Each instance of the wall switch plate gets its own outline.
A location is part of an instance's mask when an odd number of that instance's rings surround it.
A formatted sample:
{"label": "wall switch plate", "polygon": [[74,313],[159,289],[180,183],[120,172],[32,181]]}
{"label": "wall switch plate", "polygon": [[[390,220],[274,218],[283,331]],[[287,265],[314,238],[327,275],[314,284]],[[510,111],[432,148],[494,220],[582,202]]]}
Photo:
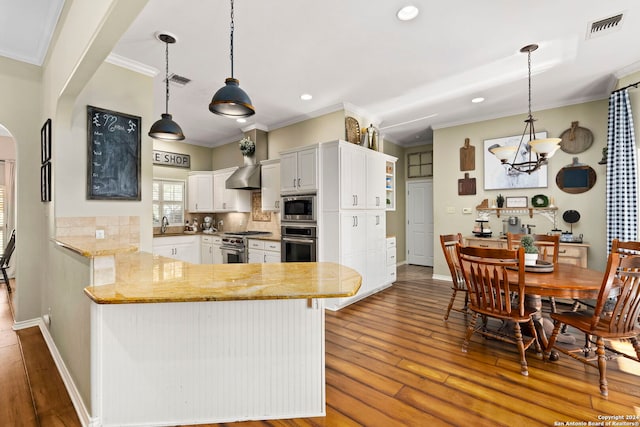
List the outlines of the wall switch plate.
{"label": "wall switch plate", "polygon": [[463,214],[472,214],[472,208],[470,208],[466,207],[468,208],[463,208]]}
{"label": "wall switch plate", "polygon": [[455,214],[456,210],[455,211],[455,207],[447,207],[446,210],[447,213],[450,214]]}
{"label": "wall switch plate", "polygon": [[105,234],[104,230],[96,230],[95,235],[97,240],[98,239],[103,239],[105,238]]}

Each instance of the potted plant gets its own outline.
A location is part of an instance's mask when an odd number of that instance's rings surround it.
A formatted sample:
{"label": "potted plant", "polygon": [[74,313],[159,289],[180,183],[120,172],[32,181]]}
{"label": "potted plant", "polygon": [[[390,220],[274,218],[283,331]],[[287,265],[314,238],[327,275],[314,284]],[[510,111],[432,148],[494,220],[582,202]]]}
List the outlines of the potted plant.
{"label": "potted plant", "polygon": [[498,208],[502,208],[504,205],[504,201],[505,201],[504,197],[500,194],[499,194],[496,199],[496,201]]}
{"label": "potted plant", "polygon": [[534,244],[534,240],[532,236],[528,235],[524,235],[521,239],[521,245],[524,249],[525,255],[524,253],[525,259],[525,265],[531,266],[535,266],[537,262],[538,254],[538,248]]}

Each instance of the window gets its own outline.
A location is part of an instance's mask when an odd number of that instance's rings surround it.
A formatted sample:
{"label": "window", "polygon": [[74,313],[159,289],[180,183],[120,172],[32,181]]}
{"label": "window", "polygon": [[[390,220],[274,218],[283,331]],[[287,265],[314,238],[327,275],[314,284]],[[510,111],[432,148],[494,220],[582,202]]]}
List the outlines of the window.
{"label": "window", "polygon": [[432,151],[422,152],[412,153],[408,154],[408,178],[428,177],[433,175],[433,170]]}
{"label": "window", "polygon": [[185,181],[153,180],[153,226],[161,226],[162,217],[166,216],[170,225],[184,225],[184,219],[185,187]]}

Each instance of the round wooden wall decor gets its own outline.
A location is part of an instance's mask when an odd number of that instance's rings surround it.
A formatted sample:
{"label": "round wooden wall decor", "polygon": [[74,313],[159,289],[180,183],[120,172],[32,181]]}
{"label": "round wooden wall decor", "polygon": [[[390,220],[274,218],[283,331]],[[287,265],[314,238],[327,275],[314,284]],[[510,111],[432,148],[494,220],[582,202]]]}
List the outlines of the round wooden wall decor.
{"label": "round wooden wall decor", "polygon": [[591,189],[595,185],[596,179],[596,173],[589,165],[570,165],[562,168],[556,176],[556,184],[562,191],[573,194],[577,194],[585,192]]}
{"label": "round wooden wall decor", "polygon": [[562,140],[560,143],[560,148],[565,152],[572,154],[578,154],[588,149],[592,145],[594,137],[592,132],[589,129],[578,126],[578,120],[571,123],[571,128],[564,131],[560,136]]}

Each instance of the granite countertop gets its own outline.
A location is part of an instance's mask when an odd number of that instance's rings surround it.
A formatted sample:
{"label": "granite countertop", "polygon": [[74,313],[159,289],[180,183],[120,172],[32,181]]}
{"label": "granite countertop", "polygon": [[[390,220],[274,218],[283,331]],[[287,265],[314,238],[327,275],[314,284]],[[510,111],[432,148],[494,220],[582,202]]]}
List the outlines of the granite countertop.
{"label": "granite countertop", "polygon": [[97,286],[89,286],[84,289],[85,294],[97,304],[155,303],[178,302],[284,299],[300,299],[355,296],[360,287],[363,278],[354,270],[339,264],[326,262],[316,263],[219,264],[194,264],[141,252],[119,253],[115,255],[115,283]]}
{"label": "granite countertop", "polygon": [[128,243],[124,243],[118,238],[113,238],[97,239],[93,237],[58,237],[52,240],[58,245],[74,252],[88,258],[103,256],[112,256],[120,253],[137,252],[139,249],[138,245]]}

